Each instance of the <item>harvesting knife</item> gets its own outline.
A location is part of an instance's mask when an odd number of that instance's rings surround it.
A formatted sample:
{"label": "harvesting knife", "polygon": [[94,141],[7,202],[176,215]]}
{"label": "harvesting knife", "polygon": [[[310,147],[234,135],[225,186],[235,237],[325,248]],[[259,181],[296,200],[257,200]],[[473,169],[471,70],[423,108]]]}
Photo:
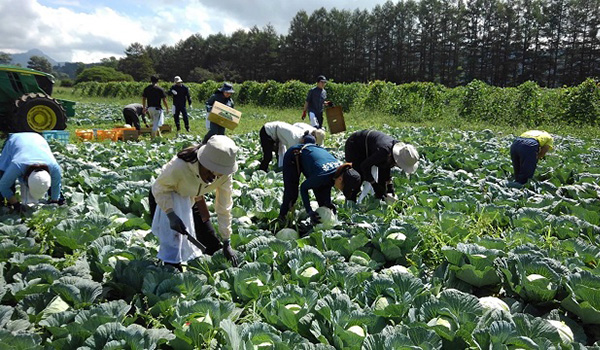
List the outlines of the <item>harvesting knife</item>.
{"label": "harvesting knife", "polygon": [[194,237],[192,236],[187,231],[186,229],[186,234],[185,234],[190,242],[198,248],[204,253],[206,249],[207,248]]}

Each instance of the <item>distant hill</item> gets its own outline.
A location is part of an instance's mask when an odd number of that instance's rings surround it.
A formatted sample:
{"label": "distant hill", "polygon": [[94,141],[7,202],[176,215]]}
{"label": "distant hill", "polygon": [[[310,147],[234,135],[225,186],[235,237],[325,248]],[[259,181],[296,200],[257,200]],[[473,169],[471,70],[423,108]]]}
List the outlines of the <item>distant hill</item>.
{"label": "distant hill", "polygon": [[59,63],[58,62],[47,55],[40,50],[38,49],[32,49],[28,51],[23,53],[16,54],[12,54],[12,64],[19,64],[23,67],[26,67],[30,57],[35,56],[41,56],[46,58],[53,65],[51,66],[55,66]]}

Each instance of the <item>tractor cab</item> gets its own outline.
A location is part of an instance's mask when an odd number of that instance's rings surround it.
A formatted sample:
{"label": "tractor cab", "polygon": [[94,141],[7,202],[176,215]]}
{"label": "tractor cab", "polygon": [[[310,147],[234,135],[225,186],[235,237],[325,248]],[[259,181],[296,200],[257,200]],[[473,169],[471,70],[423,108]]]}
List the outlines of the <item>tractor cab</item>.
{"label": "tractor cab", "polygon": [[67,118],[74,116],[74,102],[66,100],[60,100],[51,97],[54,84],[54,77],[50,74],[22,67],[6,65],[0,65],[0,130],[14,132],[29,131],[40,132],[44,130],[65,130]]}

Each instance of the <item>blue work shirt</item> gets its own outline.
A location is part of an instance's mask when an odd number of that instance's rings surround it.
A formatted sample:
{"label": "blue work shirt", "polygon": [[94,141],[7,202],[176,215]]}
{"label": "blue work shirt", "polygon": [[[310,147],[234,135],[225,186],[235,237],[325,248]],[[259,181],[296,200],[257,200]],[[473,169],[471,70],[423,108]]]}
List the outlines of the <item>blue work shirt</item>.
{"label": "blue work shirt", "polygon": [[327,95],[326,90],[318,87],[314,87],[309,90],[306,100],[308,103],[308,111],[314,113],[318,115],[322,115],[323,111],[323,106],[325,99],[326,101]]}
{"label": "blue work shirt", "polygon": [[300,186],[300,192],[303,203],[307,212],[312,212],[308,190],[318,188],[325,186],[333,187],[333,180],[332,178],[338,167],[343,163],[337,159],[323,148],[314,144],[298,144],[290,148],[286,153],[287,156],[289,153],[293,154],[295,150],[303,149],[300,158],[301,170],[306,179]]}
{"label": "blue work shirt", "polygon": [[0,171],[5,172],[0,179],[0,194],[7,199],[15,195],[11,189],[17,179],[24,182],[23,176],[30,165],[37,164],[43,164],[48,166],[51,179],[51,200],[58,200],[60,195],[61,187],[61,169],[56,161],[48,144],[44,137],[39,134],[32,132],[23,132],[10,135],[0,155]]}

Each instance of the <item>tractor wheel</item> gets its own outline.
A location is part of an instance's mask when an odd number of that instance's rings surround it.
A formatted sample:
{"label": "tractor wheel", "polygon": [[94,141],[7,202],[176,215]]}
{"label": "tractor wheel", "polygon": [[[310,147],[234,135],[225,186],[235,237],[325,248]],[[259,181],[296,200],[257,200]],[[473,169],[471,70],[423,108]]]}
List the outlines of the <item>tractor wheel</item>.
{"label": "tractor wheel", "polygon": [[55,99],[47,95],[40,93],[28,93],[15,101],[15,107],[13,113],[13,131],[17,132],[26,131],[40,132],[44,130],[50,130],[54,129],[63,130],[66,128],[66,112],[62,105]]}

